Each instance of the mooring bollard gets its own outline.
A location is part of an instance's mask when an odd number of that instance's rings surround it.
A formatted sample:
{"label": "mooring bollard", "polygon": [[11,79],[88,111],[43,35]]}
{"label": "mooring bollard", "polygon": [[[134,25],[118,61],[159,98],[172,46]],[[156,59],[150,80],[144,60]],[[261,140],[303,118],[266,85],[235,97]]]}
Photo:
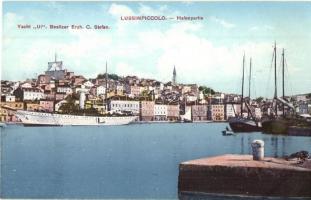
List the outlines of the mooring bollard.
{"label": "mooring bollard", "polygon": [[254,140],[251,145],[252,147],[253,160],[263,160],[264,156],[264,141],[262,140]]}

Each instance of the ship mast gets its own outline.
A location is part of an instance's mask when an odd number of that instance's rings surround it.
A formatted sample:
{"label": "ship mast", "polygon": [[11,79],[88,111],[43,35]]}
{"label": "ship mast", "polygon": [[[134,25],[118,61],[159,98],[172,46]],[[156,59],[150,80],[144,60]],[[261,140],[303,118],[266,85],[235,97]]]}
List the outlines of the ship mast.
{"label": "ship mast", "polygon": [[251,82],[252,68],[252,58],[250,58],[250,64],[249,79],[249,95],[248,93],[249,98],[249,102],[250,104],[251,96]]}
{"label": "ship mast", "polygon": [[107,113],[108,111],[108,102],[107,98],[108,86],[108,81],[107,66],[107,62],[106,60],[106,65],[105,80],[105,98],[106,106],[105,107]]}
{"label": "ship mast", "polygon": [[242,88],[241,103],[241,117],[243,117],[243,105],[244,91],[244,72],[245,58],[245,53],[244,51],[243,60],[243,68],[242,83]]}
{"label": "ship mast", "polygon": [[277,72],[276,67],[276,62],[277,58],[276,51],[276,43],[275,41],[274,52],[274,71],[275,87],[274,97],[275,101],[275,114],[277,117],[277,100],[276,102],[277,96],[277,76],[276,72],[277,74],[276,70]]}
{"label": "ship mast", "polygon": [[[283,47],[282,56],[282,89],[283,95],[282,93],[283,99],[284,101],[285,99],[285,88],[284,73],[285,58],[284,55],[284,49]],[[283,102],[283,116],[285,116],[285,106]]]}

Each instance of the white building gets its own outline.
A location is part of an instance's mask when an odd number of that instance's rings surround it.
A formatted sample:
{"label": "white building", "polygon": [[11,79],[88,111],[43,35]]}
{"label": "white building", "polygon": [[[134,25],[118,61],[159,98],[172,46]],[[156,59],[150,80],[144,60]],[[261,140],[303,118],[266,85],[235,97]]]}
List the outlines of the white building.
{"label": "white building", "polygon": [[112,100],[110,103],[110,111],[119,112],[131,112],[136,115],[139,114],[140,110],[139,101],[128,101],[116,100]]}
{"label": "white building", "polygon": [[191,106],[186,106],[185,110],[185,114],[180,116],[182,120],[186,120],[191,121],[192,120],[192,116],[191,118],[192,114],[191,110],[192,112]]}
{"label": "white building", "polygon": [[153,118],[157,121],[163,121],[167,119],[167,105],[159,104],[155,104],[154,107],[154,114],[155,118]]}
{"label": "white building", "polygon": [[235,117],[236,115],[236,106],[232,104],[226,104],[226,119],[228,119],[232,117]]}
{"label": "white building", "polygon": [[119,94],[123,94],[124,90],[124,86],[122,85],[117,85],[116,88],[116,93]]}
{"label": "white building", "polygon": [[44,94],[42,90],[38,88],[23,88],[23,100],[39,100],[44,98]]}
{"label": "white building", "polygon": [[228,120],[231,117],[240,116],[241,110],[241,105],[239,104],[226,104],[225,107],[225,116],[226,114],[225,118]]}
{"label": "white building", "polygon": [[73,92],[72,88],[68,86],[67,87],[65,86],[61,86],[57,87],[57,93],[61,93],[70,94]]}
{"label": "white building", "polygon": [[187,102],[193,102],[197,100],[199,98],[197,96],[191,95],[187,95],[186,98],[187,98]]}
{"label": "white building", "polygon": [[90,81],[86,81],[82,84],[86,87],[84,88],[90,88],[94,86],[94,84]]}
{"label": "white building", "polygon": [[6,95],[5,97],[5,101],[8,102],[15,102],[15,96],[13,95]]}
{"label": "white building", "polygon": [[21,86],[19,87],[24,88],[32,88],[32,85],[30,83],[26,82],[19,85]]}
{"label": "white building", "polygon": [[97,96],[102,95],[104,95],[106,91],[106,88],[105,87],[101,85],[101,86],[96,87],[96,94]]}

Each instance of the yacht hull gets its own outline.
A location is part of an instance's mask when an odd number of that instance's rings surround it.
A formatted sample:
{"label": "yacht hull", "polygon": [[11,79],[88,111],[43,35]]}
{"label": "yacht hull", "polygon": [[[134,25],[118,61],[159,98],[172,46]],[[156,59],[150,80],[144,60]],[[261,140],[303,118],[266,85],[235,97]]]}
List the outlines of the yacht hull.
{"label": "yacht hull", "polygon": [[88,116],[76,115],[58,114],[50,113],[34,112],[18,110],[15,115],[20,119],[24,126],[63,126],[67,125],[78,126],[93,125],[97,126],[108,125],[124,125],[129,124],[137,120],[137,116],[118,116],[114,117],[98,116]]}

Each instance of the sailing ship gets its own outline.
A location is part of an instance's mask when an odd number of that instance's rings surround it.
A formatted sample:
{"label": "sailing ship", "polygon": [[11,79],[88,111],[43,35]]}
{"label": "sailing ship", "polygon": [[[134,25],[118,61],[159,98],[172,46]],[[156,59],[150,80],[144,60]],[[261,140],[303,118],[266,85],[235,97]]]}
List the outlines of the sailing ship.
{"label": "sailing ship", "polygon": [[[244,100],[244,78],[245,58],[245,53],[243,56],[243,66],[242,85],[241,104],[241,109],[240,116],[237,116],[229,119],[229,124],[233,132],[254,132],[261,131],[261,124],[257,121],[255,119],[250,106],[247,101]],[[246,118],[243,117],[243,105],[244,103],[248,111],[248,117]],[[250,67],[249,86],[249,99],[250,101],[250,97],[251,69],[251,59],[250,61]]]}
{"label": "sailing ship", "polygon": [[[95,125],[99,126],[104,125],[124,125],[129,124],[137,120],[138,116],[91,116],[81,115],[63,114],[53,113],[39,112],[20,110],[16,110],[16,117],[19,118],[24,126],[50,126],[79,125]],[[107,93],[108,87],[107,80],[108,82],[107,65],[106,61],[106,90],[105,94],[106,112],[108,112]],[[85,99],[85,94],[82,90],[80,93],[80,102],[83,102]]]}
{"label": "sailing ship", "polygon": [[[289,103],[285,100],[285,82],[284,77],[285,55],[284,50],[283,48],[282,55],[282,93],[283,91],[282,98],[281,98],[277,96],[277,75],[276,70],[277,72],[276,57],[276,53],[277,51],[276,44],[275,42],[274,49],[274,54],[273,52],[274,58],[274,85],[275,89],[274,94],[274,109],[273,112],[275,113],[268,116],[263,117],[262,122],[262,124],[263,132],[277,134],[286,134],[288,131],[288,127],[294,125],[297,121],[298,120],[293,117],[295,116],[290,116],[285,114],[285,106],[287,106],[295,112],[295,107]],[[278,116],[278,103],[282,104],[282,115]]]}

